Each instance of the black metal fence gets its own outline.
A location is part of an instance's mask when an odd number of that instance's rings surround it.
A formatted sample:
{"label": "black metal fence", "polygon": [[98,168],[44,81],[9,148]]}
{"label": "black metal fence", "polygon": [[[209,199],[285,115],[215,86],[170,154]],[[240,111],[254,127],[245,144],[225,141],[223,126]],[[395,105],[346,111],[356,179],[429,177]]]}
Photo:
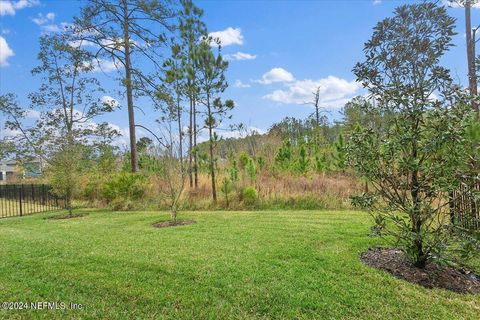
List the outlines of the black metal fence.
{"label": "black metal fence", "polygon": [[65,203],[64,199],[58,197],[53,194],[50,186],[42,184],[33,184],[29,185],[21,184],[16,185],[0,185],[0,218],[20,216],[36,213],[64,209],[65,207]]}
{"label": "black metal fence", "polygon": [[473,230],[480,230],[480,176],[470,177],[465,176],[461,178],[461,183],[458,189],[451,193],[450,210],[451,218],[453,222],[457,223],[465,228]]}

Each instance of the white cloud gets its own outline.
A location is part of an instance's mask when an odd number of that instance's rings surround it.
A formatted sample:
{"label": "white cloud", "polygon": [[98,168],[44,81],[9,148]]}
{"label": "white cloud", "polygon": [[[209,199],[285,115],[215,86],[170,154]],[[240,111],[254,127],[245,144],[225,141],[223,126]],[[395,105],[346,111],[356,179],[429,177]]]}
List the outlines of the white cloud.
{"label": "white cloud", "polygon": [[[241,34],[241,30],[240,28],[236,28],[228,27],[228,28],[222,31],[218,31],[209,33],[209,35],[213,38],[217,38],[220,40],[221,44],[223,47],[228,46],[234,44],[242,45],[243,43],[243,35]],[[213,41],[212,46],[216,45]]]}
{"label": "white cloud", "polygon": [[109,105],[115,108],[120,106],[118,100],[110,96],[107,95],[100,97],[100,101],[104,104]]}
{"label": "white cloud", "polygon": [[224,55],[226,56],[224,57],[229,60],[251,60],[256,59],[257,56],[256,55],[240,52],[236,52],[238,53]]}
{"label": "white cloud", "polygon": [[263,84],[269,84],[281,82],[291,82],[295,80],[294,76],[289,72],[282,68],[272,68],[271,70],[264,74],[260,80],[256,80],[255,82]]}
{"label": "white cloud", "polygon": [[46,33],[58,33],[66,31],[66,29],[72,26],[72,24],[64,22],[63,22],[59,24],[45,24],[40,26],[43,32]]}
{"label": "white cloud", "polygon": [[242,130],[216,130],[217,135],[221,138],[225,139],[232,138],[238,139],[239,138],[244,138],[249,134],[255,133],[260,134],[265,134],[266,132],[267,131],[251,126],[246,129]]}
{"label": "white cloud", "polygon": [[2,1],[4,0],[0,1],[0,16],[7,15],[15,15],[15,11],[13,3],[9,1]]}
{"label": "white cloud", "polygon": [[62,29],[59,25],[53,24],[48,24],[46,25],[42,25],[41,27],[44,32],[51,33],[58,33],[63,31],[65,29]]}
{"label": "white cloud", "polygon": [[102,72],[107,73],[111,72],[116,71],[120,68],[119,64],[114,62],[114,61],[99,60],[93,71],[96,72]]}
{"label": "white cloud", "polygon": [[39,119],[41,115],[41,112],[37,111],[38,110],[29,109],[26,114],[26,117],[32,119]]}
{"label": "white cloud", "polygon": [[237,79],[234,84],[234,87],[239,88],[248,88],[252,86],[249,84],[245,84],[240,80]]}
{"label": "white cloud", "polygon": [[[442,0],[442,4],[449,7],[455,8],[459,8],[464,7],[456,0]],[[479,9],[480,7],[480,2],[476,2],[478,3],[472,4],[472,8]],[[473,0],[472,3],[474,2]]]}
{"label": "white cloud", "polygon": [[96,47],[98,46],[94,43],[90,41],[84,40],[75,40],[73,41],[69,41],[68,44],[72,47],[73,47],[77,48],[81,46],[82,47],[88,47],[88,46],[92,47]]}
{"label": "white cloud", "polygon": [[374,0],[373,3],[373,5],[378,5],[382,3],[382,0]]}
{"label": "white cloud", "polygon": [[[225,139],[231,138],[235,138],[236,139],[241,138],[245,138],[247,135],[255,133],[258,134],[265,134],[266,132],[267,131],[253,126],[249,126],[241,130],[225,130],[225,128],[215,129],[214,128],[214,132],[219,136],[217,137]],[[205,130],[199,132],[199,137],[198,135],[197,140],[199,143],[203,142],[208,141],[209,137],[208,134],[209,133]]]}
{"label": "white cloud", "polygon": [[262,98],[269,99],[276,102],[287,104],[305,104],[312,100],[313,94],[319,86],[320,88],[320,106],[327,108],[340,108],[357,93],[361,86],[355,81],[349,81],[332,76],[327,76],[329,77],[318,80],[302,80],[287,84],[287,88],[284,90],[276,90]]}
{"label": "white cloud", "polygon": [[0,37],[0,67],[5,67],[9,65],[8,60],[7,62],[8,58],[9,58],[15,55],[13,51],[9,46],[5,38],[1,36]]}
{"label": "white cloud", "polygon": [[32,21],[36,24],[40,26],[44,25],[53,21],[55,17],[55,13],[51,12],[45,15],[41,13],[38,14],[37,17],[32,19]]}
{"label": "white cloud", "polygon": [[15,9],[22,9],[27,7],[31,7],[39,4],[41,2],[38,0],[18,0],[14,5]]}
{"label": "white cloud", "polygon": [[121,64],[115,62],[111,60],[105,60],[100,59],[88,62],[84,62],[85,67],[89,66],[93,66],[92,72],[98,72],[109,73],[121,69]]}
{"label": "white cloud", "polygon": [[40,3],[39,0],[20,0],[16,1],[8,0],[0,0],[0,16],[9,15],[13,16],[15,15],[17,10],[19,10],[37,5]]}
{"label": "white cloud", "polygon": [[[99,40],[99,43],[103,46],[114,49],[115,48],[117,48],[123,44],[123,40],[121,38],[117,38],[115,39],[105,39]],[[80,47],[78,46],[87,47],[91,47],[98,48],[101,46],[100,45],[91,41],[85,40],[75,40],[73,41],[69,41],[68,44],[73,47]],[[84,32],[82,33],[77,33],[80,38],[82,38],[82,34],[86,36],[93,33]],[[129,41],[134,45],[139,46],[138,42],[137,42],[133,40]],[[71,25],[67,24],[66,24],[65,28]]]}

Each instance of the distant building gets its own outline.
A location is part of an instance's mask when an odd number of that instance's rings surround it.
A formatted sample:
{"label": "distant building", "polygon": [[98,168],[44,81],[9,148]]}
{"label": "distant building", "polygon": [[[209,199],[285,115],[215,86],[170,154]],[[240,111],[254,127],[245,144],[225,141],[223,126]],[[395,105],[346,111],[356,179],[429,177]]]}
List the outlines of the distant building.
{"label": "distant building", "polygon": [[8,180],[13,179],[16,173],[16,161],[14,160],[10,160],[8,161],[0,161],[0,182],[4,182]]}
{"label": "distant building", "polygon": [[41,162],[37,160],[34,160],[20,164],[14,160],[5,160],[0,162],[0,183],[5,183],[10,180],[17,178],[23,179],[28,178],[33,178],[41,176],[42,172],[41,167]]}

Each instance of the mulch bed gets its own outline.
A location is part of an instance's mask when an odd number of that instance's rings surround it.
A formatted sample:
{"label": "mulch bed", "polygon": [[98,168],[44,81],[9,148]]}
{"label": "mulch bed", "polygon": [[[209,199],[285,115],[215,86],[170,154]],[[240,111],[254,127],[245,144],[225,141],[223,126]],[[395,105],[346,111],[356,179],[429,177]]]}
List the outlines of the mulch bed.
{"label": "mulch bed", "polygon": [[88,215],[89,214],[85,214],[80,213],[76,214],[70,214],[62,215],[52,216],[45,219],[52,220],[59,220],[68,219],[84,217]]}
{"label": "mulch bed", "polygon": [[162,221],[152,224],[153,227],[159,228],[172,227],[186,225],[194,224],[197,222],[193,220],[178,220],[174,222],[170,220],[166,221]]}
{"label": "mulch bed", "polygon": [[368,250],[361,255],[361,260],[366,264],[372,267],[384,270],[392,274],[396,277],[428,288],[440,288],[449,290],[460,293],[480,293],[480,277],[473,272],[467,269],[456,269],[451,267],[438,265],[433,263],[428,263],[424,269],[419,269],[405,259],[403,252],[397,249],[387,248],[380,248],[376,247]]}

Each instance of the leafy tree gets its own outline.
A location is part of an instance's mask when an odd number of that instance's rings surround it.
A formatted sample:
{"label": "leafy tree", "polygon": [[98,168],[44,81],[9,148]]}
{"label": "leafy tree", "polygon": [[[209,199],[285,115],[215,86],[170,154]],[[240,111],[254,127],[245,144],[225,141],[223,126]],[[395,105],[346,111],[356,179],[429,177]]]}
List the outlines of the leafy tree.
{"label": "leafy tree", "polygon": [[[368,114],[388,113],[384,128],[372,126],[359,127],[350,137],[348,148],[348,158],[358,172],[371,181],[375,191],[356,199],[357,203],[370,208],[373,214],[384,218],[375,221],[386,221],[385,232],[393,237],[400,247],[417,267],[423,268],[429,260],[445,258],[452,239],[445,209],[447,201],[441,201],[456,184],[456,171],[463,162],[465,149],[461,145],[462,137],[467,116],[465,104],[458,103],[462,95],[453,87],[449,71],[440,65],[440,59],[451,46],[455,20],[448,15],[445,8],[432,3],[424,3],[400,6],[395,11],[395,15],[378,23],[371,38],[365,45],[365,61],[356,65],[354,71],[358,79],[378,101],[376,106],[364,104],[361,111]],[[440,98],[432,99],[432,93]]]}
{"label": "leafy tree", "polygon": [[[30,109],[19,106],[14,95],[8,93],[0,98],[0,108],[7,118],[6,125],[9,129],[19,132],[15,139],[17,155],[34,158],[39,158],[50,166],[49,171],[54,172],[51,183],[58,194],[67,197],[67,204],[71,211],[71,202],[76,193],[77,179],[81,171],[79,166],[80,160],[88,157],[91,149],[84,146],[94,147],[119,134],[106,124],[97,125],[92,121],[98,116],[116,109],[116,104],[112,101],[102,101],[101,97],[103,91],[97,79],[88,76],[94,67],[84,63],[90,59],[91,55],[80,46],[71,44],[71,35],[68,31],[53,35],[45,35],[40,38],[40,51],[38,55],[40,65],[32,70],[32,74],[42,76],[39,90],[29,95],[31,102]],[[28,113],[38,113],[38,117],[32,125],[25,119]]]}
{"label": "leafy tree", "polygon": [[153,142],[150,138],[146,137],[142,137],[136,142],[137,146],[137,150],[139,153],[143,153],[148,151],[149,148],[153,146]]}
{"label": "leafy tree", "polygon": [[155,81],[140,68],[138,62],[149,63],[155,68],[160,68],[163,60],[158,50],[164,43],[166,38],[165,33],[173,30],[171,19],[175,17],[176,13],[172,8],[171,1],[165,0],[160,1],[130,0],[90,0],[81,10],[80,17],[74,18],[74,29],[77,38],[75,42],[93,45],[95,51],[94,58],[100,66],[102,61],[109,61],[114,63],[118,69],[122,68],[124,72],[124,78],[121,80],[126,92],[129,123],[131,167],[132,172],[136,172],[138,168],[135,128],[134,96],[145,95],[153,97],[156,86]]}
{"label": "leafy tree", "polygon": [[[347,102],[342,110],[343,118],[342,124],[347,139],[349,132],[354,131],[357,126],[365,127],[369,126],[372,127],[381,128],[385,115],[381,114],[382,110],[379,108],[375,108],[375,101],[372,99],[368,99],[362,96],[358,96]],[[368,114],[363,111],[367,109],[370,110],[375,110],[378,112],[375,114]]]}
{"label": "leafy tree", "polygon": [[52,187],[52,190],[56,195],[65,199],[66,207],[70,215],[72,213],[72,202],[78,195],[80,190],[79,185],[79,180],[82,174],[87,168],[86,163],[84,146],[77,144],[62,143],[62,146],[56,150],[50,161],[47,171],[47,176]]}
{"label": "leafy tree", "polygon": [[[15,146],[13,142],[7,139],[2,139],[4,140],[0,140],[0,158],[2,159],[6,159],[9,155],[13,153],[15,149]],[[0,98],[1,100],[1,96]]]}

